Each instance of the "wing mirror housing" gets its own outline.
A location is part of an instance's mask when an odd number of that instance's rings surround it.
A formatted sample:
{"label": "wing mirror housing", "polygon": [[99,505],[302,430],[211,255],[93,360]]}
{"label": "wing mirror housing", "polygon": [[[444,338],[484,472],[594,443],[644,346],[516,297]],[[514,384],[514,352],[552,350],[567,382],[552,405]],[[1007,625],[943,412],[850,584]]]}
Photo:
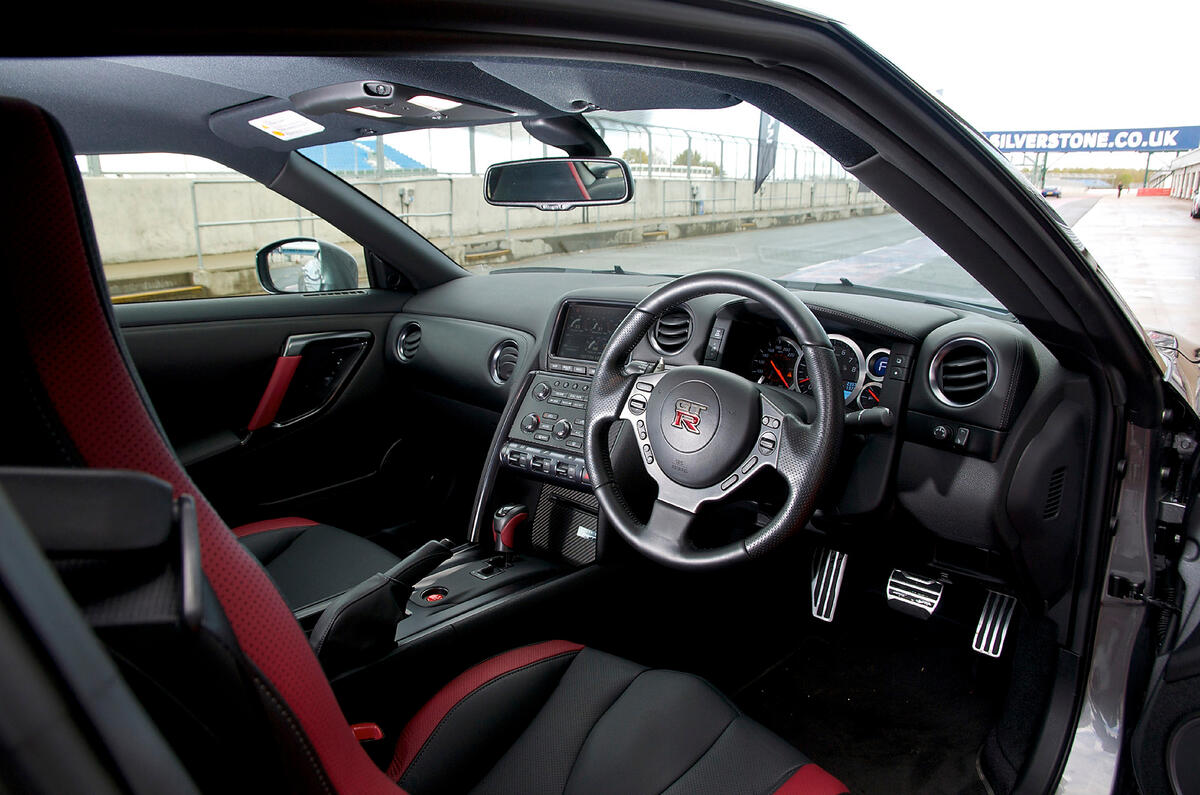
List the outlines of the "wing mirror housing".
{"label": "wing mirror housing", "polygon": [[547,211],[564,211],[579,207],[623,204],[633,198],[633,180],[628,166],[622,159],[594,157],[563,157],[513,161],[492,165],[487,170],[484,181],[485,199],[489,204],[508,207],[533,207]]}

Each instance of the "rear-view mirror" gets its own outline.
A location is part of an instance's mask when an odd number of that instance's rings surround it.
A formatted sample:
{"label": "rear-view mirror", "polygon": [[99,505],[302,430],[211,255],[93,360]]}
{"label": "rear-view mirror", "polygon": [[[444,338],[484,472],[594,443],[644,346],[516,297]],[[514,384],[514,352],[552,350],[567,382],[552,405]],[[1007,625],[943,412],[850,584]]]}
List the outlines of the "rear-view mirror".
{"label": "rear-view mirror", "polygon": [[525,160],[495,164],[489,167],[484,180],[486,201],[492,205],[534,207],[544,210],[568,210],[579,206],[612,205],[628,202],[633,196],[632,178],[627,164],[618,158],[581,158],[569,157]]}

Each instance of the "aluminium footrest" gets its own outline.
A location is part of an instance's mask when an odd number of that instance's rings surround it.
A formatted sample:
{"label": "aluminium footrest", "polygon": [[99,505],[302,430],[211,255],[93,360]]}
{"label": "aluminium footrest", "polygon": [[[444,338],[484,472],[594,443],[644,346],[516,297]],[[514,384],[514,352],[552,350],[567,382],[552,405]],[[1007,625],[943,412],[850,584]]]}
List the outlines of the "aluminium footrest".
{"label": "aluminium footrest", "polygon": [[832,622],[836,610],[848,555],[828,547],[821,547],[814,551],[811,584],[811,603],[812,615],[821,621]]}

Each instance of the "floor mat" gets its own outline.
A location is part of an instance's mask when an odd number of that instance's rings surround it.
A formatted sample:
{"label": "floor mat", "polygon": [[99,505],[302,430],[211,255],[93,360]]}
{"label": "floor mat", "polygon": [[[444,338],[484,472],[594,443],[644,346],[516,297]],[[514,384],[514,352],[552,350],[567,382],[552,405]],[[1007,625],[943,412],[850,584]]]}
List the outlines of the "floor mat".
{"label": "floor mat", "polygon": [[909,618],[880,607],[863,607],[850,616],[840,611],[836,626],[812,627],[796,649],[734,695],[737,702],[750,715],[782,736],[838,778],[856,795],[923,793],[986,793],[976,771],[976,757],[988,730],[999,715],[1007,676],[1005,665],[972,652],[962,629]]}

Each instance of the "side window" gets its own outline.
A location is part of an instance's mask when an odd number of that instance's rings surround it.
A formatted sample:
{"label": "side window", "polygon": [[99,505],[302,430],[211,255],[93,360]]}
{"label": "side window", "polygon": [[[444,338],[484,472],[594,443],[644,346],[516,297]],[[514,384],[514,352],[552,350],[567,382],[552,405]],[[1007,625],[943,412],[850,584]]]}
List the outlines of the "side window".
{"label": "side window", "polygon": [[274,244],[280,244],[264,255],[265,264],[277,283],[275,292],[322,291],[367,286],[364,249],[336,228],[263,185],[217,163],[191,155],[146,153],[78,156],[107,283],[114,303],[191,299],[262,294],[266,292],[258,277],[256,253]]}

